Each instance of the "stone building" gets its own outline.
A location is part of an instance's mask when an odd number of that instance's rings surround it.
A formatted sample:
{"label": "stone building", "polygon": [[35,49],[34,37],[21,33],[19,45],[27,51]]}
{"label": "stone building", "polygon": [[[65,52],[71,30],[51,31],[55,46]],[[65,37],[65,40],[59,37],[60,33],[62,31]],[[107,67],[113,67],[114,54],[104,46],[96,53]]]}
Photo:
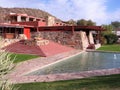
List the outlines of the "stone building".
{"label": "stone building", "polygon": [[44,39],[51,40],[60,44],[64,45],[78,49],[80,49],[95,48],[91,45],[95,45],[94,46],[100,43],[100,34],[103,29],[101,26],[77,26],[65,25],[65,22],[56,22],[54,17],[48,17],[48,20],[42,18],[32,17],[34,16],[29,16],[25,14],[17,14],[14,13],[10,14],[10,22],[12,23],[1,23],[0,26],[0,35],[5,38],[12,39],[17,38],[22,36],[23,37],[24,35],[24,39],[34,39],[34,37],[38,37]]}

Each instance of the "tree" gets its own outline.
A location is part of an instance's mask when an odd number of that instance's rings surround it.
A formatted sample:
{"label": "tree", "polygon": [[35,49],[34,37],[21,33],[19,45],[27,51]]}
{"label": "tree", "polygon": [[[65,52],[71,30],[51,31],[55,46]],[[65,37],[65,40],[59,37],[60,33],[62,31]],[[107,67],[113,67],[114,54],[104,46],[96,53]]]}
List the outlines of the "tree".
{"label": "tree", "polygon": [[[7,74],[12,70],[14,66],[13,67],[13,62],[10,57],[10,54],[4,50],[3,51],[0,47],[0,90],[13,90],[13,86],[6,78],[6,74]],[[0,43],[1,43],[1,42],[0,41]]]}
{"label": "tree", "polygon": [[[111,44],[116,43],[116,42],[118,39],[117,35],[113,33],[113,29],[114,30],[112,25],[111,24],[109,25],[102,25],[102,26],[105,30],[106,31],[102,32],[102,36],[103,40],[102,43],[104,44]],[[105,40],[106,42],[107,43],[103,43]]]}
{"label": "tree", "polygon": [[113,21],[115,22],[111,22],[111,24],[114,28],[115,33],[117,34],[117,29],[120,28],[120,22],[118,21]]}
{"label": "tree", "polygon": [[105,34],[114,33],[112,31],[114,30],[113,26],[110,24],[108,25],[102,25],[102,27],[106,30],[101,34]]}
{"label": "tree", "polygon": [[95,26],[97,24],[91,20],[80,19],[82,20],[77,20],[77,25],[88,26]]}
{"label": "tree", "polygon": [[120,22],[118,21],[113,21],[115,22],[111,22],[111,25],[116,29],[120,27]]}
{"label": "tree", "polygon": [[87,26],[95,26],[97,24],[91,20],[88,20],[87,22]]}
{"label": "tree", "polygon": [[110,33],[103,36],[106,38],[107,42],[107,44],[113,44],[117,42],[118,38],[116,35],[117,34]]}
{"label": "tree", "polygon": [[77,25],[76,21],[72,19],[71,18],[68,22],[67,20],[68,24],[73,25]]}
{"label": "tree", "polygon": [[77,25],[87,26],[85,25],[87,25],[87,21],[83,19],[79,20],[77,20]]}

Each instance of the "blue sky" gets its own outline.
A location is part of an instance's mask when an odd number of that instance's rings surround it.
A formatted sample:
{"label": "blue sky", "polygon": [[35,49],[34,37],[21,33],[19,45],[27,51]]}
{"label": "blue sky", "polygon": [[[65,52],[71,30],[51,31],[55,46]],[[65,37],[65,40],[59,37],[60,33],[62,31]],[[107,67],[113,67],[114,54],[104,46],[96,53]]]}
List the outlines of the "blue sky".
{"label": "blue sky", "polygon": [[120,0],[108,0],[107,4],[106,2],[107,10],[112,12],[113,11],[118,10],[116,9],[120,9]]}
{"label": "blue sky", "polygon": [[77,20],[80,19],[85,19],[89,20],[90,19],[94,21],[99,25],[104,24],[108,24],[112,22],[110,21],[120,21],[120,0],[0,0],[0,6],[3,7],[23,7],[34,8],[44,10],[61,19],[65,21],[71,19]]}

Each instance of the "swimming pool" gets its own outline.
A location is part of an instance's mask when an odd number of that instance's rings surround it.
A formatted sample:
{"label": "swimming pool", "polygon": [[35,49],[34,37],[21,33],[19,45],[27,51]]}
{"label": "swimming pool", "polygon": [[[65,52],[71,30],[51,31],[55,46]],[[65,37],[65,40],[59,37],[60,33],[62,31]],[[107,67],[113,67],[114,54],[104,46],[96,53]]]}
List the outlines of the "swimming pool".
{"label": "swimming pool", "polygon": [[111,53],[95,52],[86,52],[79,54],[75,56],[71,57],[60,62],[55,63],[44,67],[38,70],[32,72],[26,75],[44,75],[53,74],[66,73],[70,73],[86,71],[96,70],[109,69],[116,68],[120,68],[120,54],[118,53]]}

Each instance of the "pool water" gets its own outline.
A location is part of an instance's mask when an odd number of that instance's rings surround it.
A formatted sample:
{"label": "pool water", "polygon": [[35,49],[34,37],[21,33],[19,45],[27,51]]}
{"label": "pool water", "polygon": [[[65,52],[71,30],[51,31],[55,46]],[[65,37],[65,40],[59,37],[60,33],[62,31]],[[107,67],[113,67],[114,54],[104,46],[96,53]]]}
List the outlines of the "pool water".
{"label": "pool water", "polygon": [[120,68],[120,54],[118,53],[110,53],[94,52],[86,52],[82,53],[78,55],[72,57],[64,60],[60,62],[54,63],[56,64],[49,65],[45,67],[30,73],[27,75],[43,75],[52,74],[67,73],[71,73],[85,71],[98,70],[105,69]]}

